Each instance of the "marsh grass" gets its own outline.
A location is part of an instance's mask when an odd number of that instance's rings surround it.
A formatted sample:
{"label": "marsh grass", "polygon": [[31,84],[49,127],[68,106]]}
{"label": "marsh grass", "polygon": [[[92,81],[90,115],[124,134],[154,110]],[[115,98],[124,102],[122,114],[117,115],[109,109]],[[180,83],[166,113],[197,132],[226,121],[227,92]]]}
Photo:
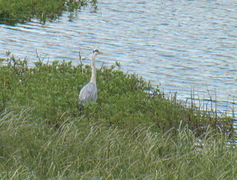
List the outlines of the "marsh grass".
{"label": "marsh grass", "polygon": [[49,20],[54,20],[58,18],[62,15],[62,12],[66,10],[71,11],[75,11],[73,10],[78,9],[90,3],[91,4],[95,6],[96,2],[96,0],[90,0],[92,1],[84,0],[76,0],[78,1],[70,0],[33,0],[3,0],[5,1],[0,1],[0,23],[14,25],[17,23],[24,23],[30,21],[34,18],[35,18],[39,19],[41,23],[44,23]]}
{"label": "marsh grass", "polygon": [[9,58],[1,59],[0,84],[0,175],[3,179],[174,179],[234,179],[236,175],[236,154],[235,146],[226,146],[230,131],[232,119],[228,117],[221,118],[220,124],[216,124],[217,119],[195,107],[190,108],[184,106],[177,101],[168,99],[148,82],[134,74],[127,74],[119,70],[116,66],[102,67],[97,71],[98,77],[98,101],[87,105],[83,111],[78,111],[77,107],[79,90],[89,81],[91,71],[89,66],[81,64],[73,67],[70,62],[53,61],[52,63],[45,63],[36,60],[34,68],[28,66],[27,60],[20,60],[9,54]]}
{"label": "marsh grass", "polygon": [[222,133],[213,132],[210,128],[202,138],[202,143],[205,144],[201,148],[197,148],[195,144],[198,140],[195,135],[187,126],[179,129],[175,137],[169,133],[153,132],[151,127],[140,125],[128,130],[113,126],[107,127],[101,126],[94,122],[83,122],[81,117],[65,119],[61,126],[60,131],[56,131],[45,123],[43,119],[36,119],[31,116],[34,109],[23,107],[6,108],[0,118],[0,134],[1,138],[0,143],[0,170],[2,179],[100,179],[235,179],[237,176],[236,162],[237,154],[235,148],[226,146],[227,137]]}
{"label": "marsh grass", "polygon": [[[232,126],[232,119],[227,117],[220,119],[209,114],[195,107],[189,108],[177,102],[166,99],[158,89],[152,87],[149,82],[134,74],[126,74],[119,70],[116,70],[116,66],[106,67],[102,67],[97,71],[98,91],[98,98],[97,103],[92,103],[87,106],[83,112],[78,111],[78,91],[89,81],[91,72],[90,66],[81,64],[74,66],[69,62],[64,62],[54,61],[51,63],[45,63],[36,60],[34,69],[29,67],[26,60],[16,59],[13,55],[6,59],[2,59],[2,64],[0,74],[1,89],[0,102],[0,111],[8,107],[13,105],[34,107],[33,114],[36,118],[42,118],[47,120],[50,125],[59,127],[65,118],[83,116],[83,120],[97,123],[108,126],[114,125],[122,127],[128,127],[133,128],[141,124],[149,126],[154,126],[154,128],[165,132],[172,128],[177,129],[182,121],[184,125],[188,125],[198,135],[202,134],[207,126],[211,126],[214,129],[230,130]],[[150,95],[145,91],[151,91]]]}

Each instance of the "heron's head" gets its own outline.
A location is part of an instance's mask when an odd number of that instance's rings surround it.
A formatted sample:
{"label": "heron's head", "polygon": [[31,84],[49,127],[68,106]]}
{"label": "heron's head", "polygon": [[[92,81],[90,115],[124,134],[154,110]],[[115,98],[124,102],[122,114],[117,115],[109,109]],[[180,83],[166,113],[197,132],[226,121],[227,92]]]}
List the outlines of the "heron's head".
{"label": "heron's head", "polygon": [[93,54],[97,55],[98,54],[102,54],[104,53],[98,50],[99,49],[94,49],[93,52]]}

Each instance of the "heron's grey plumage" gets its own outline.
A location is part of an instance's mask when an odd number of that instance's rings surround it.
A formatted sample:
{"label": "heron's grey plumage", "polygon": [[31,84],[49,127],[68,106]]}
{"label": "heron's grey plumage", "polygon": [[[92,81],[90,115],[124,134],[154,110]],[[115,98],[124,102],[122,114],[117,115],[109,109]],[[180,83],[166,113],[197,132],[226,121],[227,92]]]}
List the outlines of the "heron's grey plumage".
{"label": "heron's grey plumage", "polygon": [[95,102],[97,99],[97,92],[96,77],[96,73],[95,60],[95,56],[103,53],[98,50],[94,50],[93,52],[91,64],[92,72],[90,82],[84,86],[81,90],[79,94],[79,109],[83,109],[84,105],[85,104],[89,102]]}
{"label": "heron's grey plumage", "polygon": [[83,105],[88,102],[95,102],[97,99],[97,88],[96,83],[90,82],[84,86],[81,90],[79,94],[79,99],[81,104]]}

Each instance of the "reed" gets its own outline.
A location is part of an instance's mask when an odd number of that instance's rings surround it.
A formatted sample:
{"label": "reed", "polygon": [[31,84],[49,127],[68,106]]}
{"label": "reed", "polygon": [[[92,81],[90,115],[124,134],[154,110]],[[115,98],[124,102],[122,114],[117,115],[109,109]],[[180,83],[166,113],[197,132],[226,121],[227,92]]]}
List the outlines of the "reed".
{"label": "reed", "polygon": [[236,162],[237,154],[235,146],[226,146],[227,138],[225,134],[213,132],[210,128],[202,138],[202,145],[196,146],[199,140],[191,130],[187,126],[180,129],[175,137],[168,133],[154,132],[151,127],[139,125],[131,129],[123,129],[114,126],[106,127],[99,125],[95,122],[83,121],[81,117],[65,119],[59,131],[49,127],[44,121],[44,119],[35,119],[32,115],[34,109],[26,107],[20,110],[16,108],[8,108],[1,114],[0,121],[0,134],[1,138],[0,145],[1,150],[0,171],[1,178],[6,179],[174,179],[234,179],[237,177]]}

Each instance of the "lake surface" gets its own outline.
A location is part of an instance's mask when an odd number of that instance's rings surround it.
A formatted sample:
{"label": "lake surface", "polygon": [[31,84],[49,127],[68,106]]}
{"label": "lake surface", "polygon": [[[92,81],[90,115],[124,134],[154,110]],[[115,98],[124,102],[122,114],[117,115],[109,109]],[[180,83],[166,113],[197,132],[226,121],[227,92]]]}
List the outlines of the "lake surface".
{"label": "lake surface", "polygon": [[[121,70],[130,73],[136,73],[151,81],[152,85],[157,86],[167,94],[177,92],[178,99],[188,99],[193,93],[193,98],[200,99],[195,102],[204,108],[217,108],[223,111],[230,113],[237,108],[236,102],[237,94],[236,81],[237,83],[237,21],[237,1],[231,0],[180,0],[176,1],[170,0],[163,1],[147,0],[140,1],[128,0],[100,0],[98,4],[98,8],[96,12],[89,6],[74,14],[74,18],[69,18],[70,14],[66,11],[59,20],[42,25],[35,21],[26,24],[14,26],[0,25],[0,57],[5,57],[5,52],[10,51],[17,57],[26,58],[30,61],[36,61],[39,57],[45,61],[62,60],[71,61],[75,64],[79,63],[78,57],[79,51],[82,56],[88,58],[83,61],[89,64],[89,58],[93,49],[97,48],[106,53],[98,57],[97,67],[114,64],[116,61],[121,63]],[[210,99],[219,101],[217,104],[209,101]]]}

